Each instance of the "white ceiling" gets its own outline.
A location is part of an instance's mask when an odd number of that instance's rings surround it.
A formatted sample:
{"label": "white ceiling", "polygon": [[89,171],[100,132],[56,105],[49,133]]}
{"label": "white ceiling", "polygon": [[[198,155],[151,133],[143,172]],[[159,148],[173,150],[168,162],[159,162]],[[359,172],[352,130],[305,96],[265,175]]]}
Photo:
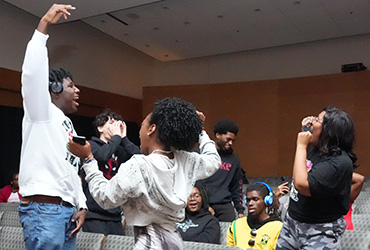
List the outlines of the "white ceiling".
{"label": "white ceiling", "polygon": [[[265,48],[363,34],[370,33],[370,0],[120,0],[93,0],[85,1],[71,0],[67,2],[77,7],[67,22],[80,20],[160,61],[171,61]],[[46,0],[3,0],[41,18],[54,1]]]}

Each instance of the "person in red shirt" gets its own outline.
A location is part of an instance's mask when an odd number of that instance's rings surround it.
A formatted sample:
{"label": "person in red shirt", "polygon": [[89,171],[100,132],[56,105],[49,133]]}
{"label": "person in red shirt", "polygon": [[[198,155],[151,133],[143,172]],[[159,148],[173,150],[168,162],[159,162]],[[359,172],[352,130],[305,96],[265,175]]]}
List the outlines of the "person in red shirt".
{"label": "person in red shirt", "polygon": [[8,202],[13,203],[19,203],[21,198],[21,196],[19,193],[18,177],[19,175],[20,174],[17,173],[13,174],[11,184],[6,186],[0,190],[0,203],[4,203]]}

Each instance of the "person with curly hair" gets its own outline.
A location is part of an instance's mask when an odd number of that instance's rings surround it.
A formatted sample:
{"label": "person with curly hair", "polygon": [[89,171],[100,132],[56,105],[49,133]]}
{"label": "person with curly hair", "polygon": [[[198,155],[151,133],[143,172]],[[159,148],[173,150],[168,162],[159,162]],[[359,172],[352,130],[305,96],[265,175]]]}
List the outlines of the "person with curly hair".
{"label": "person with curly hair", "polygon": [[328,106],[316,117],[309,117],[302,122],[304,132],[298,134],[295,157],[293,168],[293,183],[290,194],[289,206],[277,244],[277,249],[341,249],[341,236],[347,227],[343,217],[349,210],[352,179],[353,171],[357,158],[353,150],[355,135],[354,123],[349,115],[339,108]]}
{"label": "person with curly hair", "polygon": [[[89,188],[93,197],[102,208],[107,209],[121,205],[128,225],[134,225],[135,243],[134,249],[183,249],[182,239],[176,228],[176,222],[183,221],[188,198],[196,181],[210,176],[216,172],[220,166],[220,159],[214,143],[202,128],[205,117],[203,113],[196,111],[193,105],[178,98],[165,98],[155,103],[155,108],[142,122],[140,131],[141,149],[142,155],[135,155],[129,160],[121,165],[116,175],[108,181],[98,169],[97,163],[92,154],[89,142],[84,146],[76,144],[71,139],[68,146],[71,152],[84,159],[83,169],[86,173],[86,180],[89,184]],[[190,151],[199,140],[200,146],[200,154]]]}

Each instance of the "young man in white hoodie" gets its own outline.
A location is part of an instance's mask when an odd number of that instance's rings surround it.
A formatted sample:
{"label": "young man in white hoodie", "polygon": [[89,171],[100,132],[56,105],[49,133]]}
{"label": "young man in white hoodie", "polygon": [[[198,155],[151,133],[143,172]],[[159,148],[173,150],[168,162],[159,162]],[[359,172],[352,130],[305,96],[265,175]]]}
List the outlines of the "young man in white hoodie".
{"label": "young man in white hoodie", "polygon": [[22,137],[23,141],[22,145],[19,182],[20,192],[23,197],[19,209],[20,218],[23,228],[24,237],[27,249],[76,249],[76,234],[83,224],[87,212],[86,199],[83,193],[80,180],[77,174],[77,169],[80,159],[69,152],[66,146],[69,139],[76,134],[71,121],[66,115],[78,110],[79,89],[75,86],[70,74],[62,69],[49,72],[48,58],[46,44],[48,38],[47,31],[50,24],[54,24],[63,16],[70,15],[69,11],[76,9],[70,5],[64,5],[54,4],[42,18],[27,47],[22,70],[22,92],[24,112]]}

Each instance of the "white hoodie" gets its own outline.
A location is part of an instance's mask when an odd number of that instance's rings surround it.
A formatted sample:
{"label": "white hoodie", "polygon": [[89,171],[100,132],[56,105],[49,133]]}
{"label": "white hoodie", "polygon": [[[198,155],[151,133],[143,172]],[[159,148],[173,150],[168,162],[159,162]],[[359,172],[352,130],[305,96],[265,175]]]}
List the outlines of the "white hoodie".
{"label": "white hoodie", "polygon": [[90,192],[99,205],[105,209],[113,208],[121,205],[128,225],[141,226],[145,226],[154,223],[159,224],[166,229],[174,231],[176,227],[175,223],[183,220],[187,201],[194,185],[197,180],[204,179],[212,175],[219,169],[221,162],[214,143],[208,136],[204,130],[199,138],[201,154],[182,151],[174,151],[174,158],[170,159],[163,155],[153,153],[149,155],[135,155],[128,161],[122,164],[119,169],[117,174],[110,180],[105,179],[99,170],[95,160],[83,166],[86,173],[86,180],[89,184]]}

